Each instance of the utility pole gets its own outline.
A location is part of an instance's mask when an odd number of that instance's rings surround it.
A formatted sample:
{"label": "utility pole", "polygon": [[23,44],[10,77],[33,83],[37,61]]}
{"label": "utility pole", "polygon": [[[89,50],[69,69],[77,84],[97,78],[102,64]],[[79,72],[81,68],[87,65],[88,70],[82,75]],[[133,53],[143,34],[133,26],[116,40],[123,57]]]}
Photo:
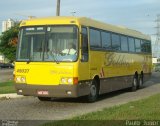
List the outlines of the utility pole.
{"label": "utility pole", "polygon": [[154,47],[155,51],[154,57],[158,57],[156,58],[160,57],[160,14],[158,14],[157,17],[156,22],[157,26],[156,27],[157,31],[156,36],[155,49]]}
{"label": "utility pole", "polygon": [[56,16],[60,16],[60,0],[57,0],[57,7],[56,12]]}

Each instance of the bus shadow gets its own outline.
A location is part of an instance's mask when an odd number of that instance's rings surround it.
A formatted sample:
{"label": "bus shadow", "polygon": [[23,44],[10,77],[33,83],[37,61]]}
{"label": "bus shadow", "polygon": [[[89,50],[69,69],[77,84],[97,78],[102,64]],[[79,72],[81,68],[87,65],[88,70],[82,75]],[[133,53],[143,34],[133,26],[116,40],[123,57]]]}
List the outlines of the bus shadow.
{"label": "bus shadow", "polygon": [[[101,100],[114,97],[124,93],[131,92],[132,92],[132,89],[131,88],[127,88],[125,89],[124,89],[112,92],[101,95],[100,96],[98,100],[98,101],[102,101]],[[145,82],[143,87],[139,89],[136,90],[142,90],[151,86],[155,85],[160,84],[160,79],[158,78],[151,78],[151,79]]]}
{"label": "bus shadow", "polygon": [[99,101],[110,98],[115,97],[124,93],[131,92],[131,88],[127,88],[125,89],[120,90],[116,91],[115,91],[108,93],[107,93],[100,95],[97,101]]}

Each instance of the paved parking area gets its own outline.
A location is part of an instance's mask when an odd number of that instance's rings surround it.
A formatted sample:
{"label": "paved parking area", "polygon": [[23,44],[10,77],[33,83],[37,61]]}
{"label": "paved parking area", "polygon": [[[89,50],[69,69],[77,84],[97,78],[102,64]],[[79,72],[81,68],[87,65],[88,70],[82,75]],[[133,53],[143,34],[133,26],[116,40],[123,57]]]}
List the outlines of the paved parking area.
{"label": "paved parking area", "polygon": [[13,69],[0,69],[0,83],[3,82],[5,82],[13,80]]}

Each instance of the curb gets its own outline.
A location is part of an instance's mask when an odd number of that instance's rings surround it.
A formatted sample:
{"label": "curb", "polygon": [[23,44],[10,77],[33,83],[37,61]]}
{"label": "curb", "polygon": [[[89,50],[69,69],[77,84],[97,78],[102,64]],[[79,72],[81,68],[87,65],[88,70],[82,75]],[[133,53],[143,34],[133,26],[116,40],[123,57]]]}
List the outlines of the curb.
{"label": "curb", "polygon": [[0,94],[0,100],[7,100],[11,99],[24,98],[24,96],[20,95],[15,94],[17,93],[14,93],[10,94]]}

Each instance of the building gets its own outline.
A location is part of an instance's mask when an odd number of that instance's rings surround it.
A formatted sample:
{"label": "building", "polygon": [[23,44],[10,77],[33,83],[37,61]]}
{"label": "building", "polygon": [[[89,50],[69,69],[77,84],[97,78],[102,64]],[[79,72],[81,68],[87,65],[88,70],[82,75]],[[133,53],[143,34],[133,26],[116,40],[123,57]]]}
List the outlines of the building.
{"label": "building", "polygon": [[155,64],[160,64],[160,58],[152,58],[152,63]]}
{"label": "building", "polygon": [[2,22],[2,32],[5,32],[6,31],[15,25],[15,21],[11,19],[9,19],[7,20]]}
{"label": "building", "polygon": [[4,56],[0,54],[0,63],[3,63],[4,61]]}

